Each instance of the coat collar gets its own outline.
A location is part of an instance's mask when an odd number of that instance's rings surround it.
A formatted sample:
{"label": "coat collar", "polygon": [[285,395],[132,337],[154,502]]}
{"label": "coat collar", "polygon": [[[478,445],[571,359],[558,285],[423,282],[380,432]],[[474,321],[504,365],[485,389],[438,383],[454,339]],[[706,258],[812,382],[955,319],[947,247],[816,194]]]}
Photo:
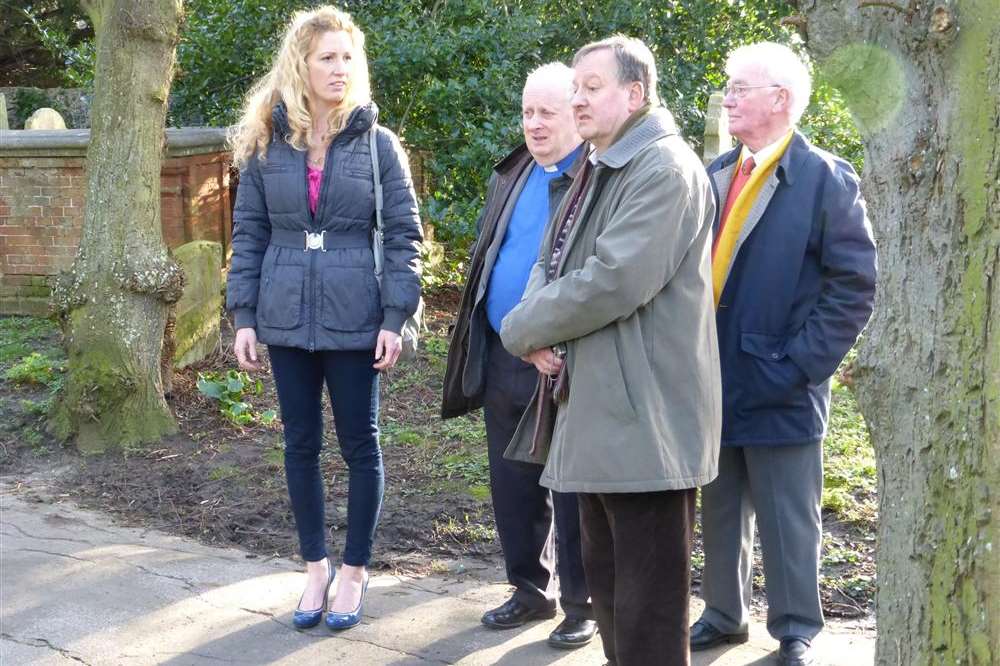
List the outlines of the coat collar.
{"label": "coat collar", "polygon": [[[793,184],[797,173],[799,172],[803,161],[814,148],[810,142],[796,129],[786,150],[778,162],[775,173],[779,178],[788,184]],[[738,160],[743,144],[739,142],[734,148],[720,157],[717,162],[713,172],[723,170],[735,164]]]}
{"label": "coat collar", "polygon": [[501,175],[506,175],[513,171],[520,173],[520,171],[532,158],[526,146],[526,144],[522,143],[506,156],[494,165],[493,170]]}
{"label": "coat collar", "polygon": [[573,180],[580,171],[587,160],[592,149],[592,145],[585,141],[583,141],[582,148],[578,156],[566,170],[563,175]]}
{"label": "coat collar", "polygon": [[623,134],[607,151],[597,158],[597,162],[612,168],[622,168],[645,147],[662,138],[679,133],[672,115],[667,109],[659,107],[649,110],[645,116]]}
{"label": "coat collar", "polygon": [[[375,125],[378,115],[378,107],[373,101],[357,107],[350,113],[343,129],[337,136],[361,135]],[[274,107],[272,111],[272,124],[276,133],[283,137],[291,135],[291,130],[287,113],[287,108],[284,102],[280,101]]]}

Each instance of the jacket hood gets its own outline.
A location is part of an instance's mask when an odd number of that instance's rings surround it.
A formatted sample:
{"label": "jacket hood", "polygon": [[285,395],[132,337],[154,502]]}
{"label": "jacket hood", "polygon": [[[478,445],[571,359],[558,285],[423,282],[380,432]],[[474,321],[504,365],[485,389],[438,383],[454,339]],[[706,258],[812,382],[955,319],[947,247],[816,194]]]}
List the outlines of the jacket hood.
{"label": "jacket hood", "polygon": [[[378,108],[375,102],[371,101],[354,109],[350,114],[344,128],[340,134],[350,136],[364,133],[377,123]],[[291,130],[285,102],[277,102],[272,111],[272,124],[275,134],[284,137],[291,134]]]}

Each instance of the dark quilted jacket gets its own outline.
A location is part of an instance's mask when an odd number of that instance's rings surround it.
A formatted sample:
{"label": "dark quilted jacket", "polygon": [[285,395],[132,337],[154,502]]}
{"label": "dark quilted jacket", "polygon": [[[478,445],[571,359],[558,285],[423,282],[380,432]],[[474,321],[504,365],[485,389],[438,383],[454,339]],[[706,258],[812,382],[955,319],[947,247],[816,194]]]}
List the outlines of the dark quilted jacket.
{"label": "dark quilted jacket", "polygon": [[[353,110],[343,131],[334,138],[327,152],[321,191],[315,216],[308,207],[306,153],[290,146],[284,139],[290,132],[283,103],[276,106],[273,115],[274,132],[264,161],[253,156],[241,174],[234,210],[233,253],[227,285],[227,309],[234,312],[236,328],[254,327],[261,343],[315,350],[362,350],[374,348],[380,328],[397,332],[417,307],[420,289],[418,251],[421,234],[415,195],[405,153],[393,132],[377,125],[377,144],[384,197],[384,275],[380,289],[374,273],[374,258],[370,240],[375,223],[374,185],[367,130],[375,124],[378,109],[373,102]],[[305,250],[305,232],[326,232],[327,250]],[[297,242],[297,233],[303,237],[301,247],[284,247],[290,238]]]}

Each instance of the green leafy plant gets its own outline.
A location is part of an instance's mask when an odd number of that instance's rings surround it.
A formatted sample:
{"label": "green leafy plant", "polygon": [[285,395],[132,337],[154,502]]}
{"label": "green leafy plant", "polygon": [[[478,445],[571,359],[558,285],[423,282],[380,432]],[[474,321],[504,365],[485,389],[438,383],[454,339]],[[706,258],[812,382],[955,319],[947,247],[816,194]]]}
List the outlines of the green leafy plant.
{"label": "green leafy plant", "polygon": [[11,2],[4,0],[0,5],[3,9],[0,14],[0,61],[5,64],[0,76],[0,86],[34,86],[44,88],[67,86],[89,86],[93,73],[94,33],[88,17],[78,0],[25,0],[21,2]]}
{"label": "green leafy plant", "polygon": [[15,363],[4,372],[4,379],[22,385],[30,384],[46,386],[55,389],[61,384],[64,369],[58,361],[46,355],[36,352],[32,352]]}
{"label": "green leafy plant", "polygon": [[447,479],[461,479],[471,486],[486,486],[489,482],[489,466],[486,452],[473,453],[465,450],[445,456],[440,462],[443,474]]}
{"label": "green leafy plant", "polygon": [[[72,2],[60,10],[62,22],[45,17],[45,12],[29,9],[22,10],[28,20],[37,32],[37,37],[41,45],[51,53],[53,57],[63,59],[61,73],[66,83],[75,87],[90,87],[93,79],[93,71],[96,53],[92,27],[89,18],[78,7],[74,7],[77,3]],[[76,17],[72,16],[76,12],[81,12]]]}
{"label": "green leafy plant", "polygon": [[829,546],[826,550],[822,558],[822,562],[823,566],[829,566],[841,564],[855,564],[861,560],[862,556],[858,551],[848,548]]}
{"label": "green leafy plant", "polygon": [[813,93],[812,100],[801,121],[801,130],[812,143],[849,161],[860,175],[864,164],[863,148],[859,132],[841,95],[824,80],[817,78]]}
{"label": "green leafy plant", "polygon": [[37,417],[44,416],[48,414],[52,406],[53,396],[51,395],[41,400],[23,399],[19,402],[23,411],[30,416]]}
{"label": "green leafy plant", "polygon": [[255,411],[250,403],[245,400],[246,397],[260,395],[263,391],[262,382],[258,379],[252,379],[246,372],[230,370],[224,373],[216,372],[198,373],[197,386],[200,393],[219,402],[221,412],[228,420],[237,425],[244,426],[256,423],[267,425],[275,421],[276,413],[272,408],[259,413]]}
{"label": "green leafy plant", "polygon": [[876,495],[877,489],[877,478],[874,452],[866,425],[854,397],[846,386],[835,380],[832,393],[832,404],[828,436],[824,441],[824,480],[821,507],[836,514],[840,520],[858,523],[874,522],[877,511]]}

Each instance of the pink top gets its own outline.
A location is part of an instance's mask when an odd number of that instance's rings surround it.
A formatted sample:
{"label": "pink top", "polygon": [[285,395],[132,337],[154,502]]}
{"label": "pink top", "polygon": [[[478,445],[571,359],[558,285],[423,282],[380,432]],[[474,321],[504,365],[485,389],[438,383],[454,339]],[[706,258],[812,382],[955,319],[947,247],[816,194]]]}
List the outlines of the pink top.
{"label": "pink top", "polygon": [[322,169],[318,169],[308,166],[308,200],[310,211],[315,214],[317,208],[319,196],[321,188],[323,171]]}

